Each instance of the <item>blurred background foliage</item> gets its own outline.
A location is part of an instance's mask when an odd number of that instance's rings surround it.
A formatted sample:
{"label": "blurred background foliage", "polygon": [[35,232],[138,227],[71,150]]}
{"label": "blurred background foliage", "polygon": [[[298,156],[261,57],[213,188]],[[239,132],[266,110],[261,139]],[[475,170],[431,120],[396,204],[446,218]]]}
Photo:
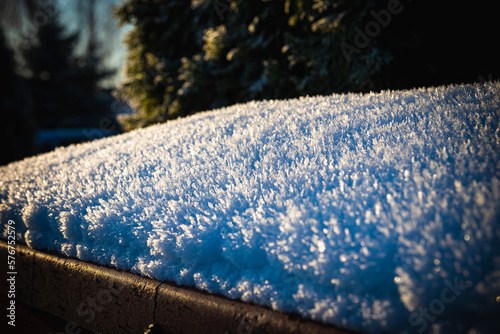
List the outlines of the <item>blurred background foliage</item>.
{"label": "blurred background foliage", "polygon": [[3,147],[0,156],[0,165],[4,164],[8,162],[21,159],[25,156],[35,154],[35,135],[38,128],[34,119],[32,104],[27,90],[21,77],[15,73],[16,64],[13,51],[8,48],[2,28],[0,26],[0,72],[2,77],[0,81],[0,142]]}
{"label": "blurred background foliage", "polygon": [[[131,129],[191,114],[200,111],[252,100],[288,98],[307,95],[330,94],[336,92],[363,92],[478,81],[480,75],[495,79],[499,77],[498,53],[495,42],[498,31],[493,5],[487,1],[467,2],[445,1],[311,0],[260,0],[256,1],[226,0],[172,0],[168,1],[146,0],[125,0],[115,12],[121,23],[134,26],[125,41],[129,51],[125,69],[125,80],[119,91],[121,96],[130,100],[136,112],[125,121],[126,128]],[[377,21],[373,13],[379,13],[396,4],[399,12],[390,16],[388,23],[367,35],[366,25]],[[345,50],[347,44],[355,49]]]}
{"label": "blurred background foliage", "polygon": [[[100,99],[95,93],[98,82],[113,72],[99,68],[99,59],[95,46],[91,46],[89,53],[76,58],[73,53],[78,36],[77,34],[65,34],[63,26],[59,24],[56,14],[49,23],[39,28],[37,35],[37,43],[32,44],[23,50],[23,58],[25,62],[25,69],[29,71],[27,82],[34,107],[36,121],[42,129],[64,127],[64,128],[97,126],[101,117],[109,112],[109,106],[107,102]],[[64,118],[60,115],[64,109]]]}
{"label": "blurred background foliage", "polygon": [[[0,65],[1,69],[0,92],[1,133],[2,151],[0,157],[0,165],[72,143],[86,141],[118,133],[122,131],[112,107],[114,99],[110,89],[104,89],[101,82],[115,73],[117,69],[110,69],[103,66],[103,43],[99,43],[96,30],[103,27],[98,26],[97,5],[95,0],[79,2],[79,23],[80,31],[85,27],[88,32],[84,37],[80,32],[71,32],[61,23],[58,1],[48,0],[27,0],[9,1],[1,0],[0,5]],[[83,51],[76,52],[78,44]]]}
{"label": "blurred background foliage", "polygon": [[[62,145],[94,139],[153,124],[203,111],[252,100],[279,99],[347,92],[364,92],[494,80],[500,77],[496,2],[481,0],[471,2],[444,0],[200,0],[81,0],[68,2],[63,0],[0,0],[0,101],[2,148],[0,165]],[[126,52],[127,56],[121,80],[116,71],[122,64],[114,55]],[[125,31],[126,50],[119,44]]]}

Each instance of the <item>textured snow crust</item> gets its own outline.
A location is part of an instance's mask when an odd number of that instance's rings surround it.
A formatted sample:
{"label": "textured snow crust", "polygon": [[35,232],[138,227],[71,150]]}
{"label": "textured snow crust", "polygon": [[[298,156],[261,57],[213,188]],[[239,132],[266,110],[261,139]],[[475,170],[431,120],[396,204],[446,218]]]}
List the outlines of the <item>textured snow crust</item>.
{"label": "textured snow crust", "polygon": [[497,333],[500,310],[500,83],[485,83],[367,94],[353,94],[248,103],[209,112],[85,144],[76,145],[0,167],[0,214],[3,237],[7,238],[7,219],[15,220],[18,240],[38,249],[50,249],[66,255],[205,290],[344,327],[365,332]]}

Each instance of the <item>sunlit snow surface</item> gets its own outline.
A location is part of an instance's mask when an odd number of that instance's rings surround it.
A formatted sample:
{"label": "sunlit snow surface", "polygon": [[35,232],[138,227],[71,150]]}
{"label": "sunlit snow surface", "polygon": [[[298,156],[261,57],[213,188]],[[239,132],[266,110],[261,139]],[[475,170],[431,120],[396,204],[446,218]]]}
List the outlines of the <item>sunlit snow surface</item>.
{"label": "sunlit snow surface", "polygon": [[499,329],[500,297],[500,83],[488,83],[361,95],[351,94],[278,101],[253,102],[201,114],[109,138],[61,149],[0,168],[0,215],[4,239],[8,219],[15,220],[19,239],[34,248],[53,250],[84,260],[126,269],[161,280],[173,281],[281,310],[295,312],[309,318],[364,332],[466,332],[472,328],[478,332],[494,333]]}

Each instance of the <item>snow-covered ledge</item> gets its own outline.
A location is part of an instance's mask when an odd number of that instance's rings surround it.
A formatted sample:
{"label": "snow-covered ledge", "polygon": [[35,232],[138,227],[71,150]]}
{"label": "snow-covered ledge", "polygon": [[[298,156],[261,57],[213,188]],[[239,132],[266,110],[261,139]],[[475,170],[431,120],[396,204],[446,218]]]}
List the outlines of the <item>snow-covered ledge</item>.
{"label": "snow-covered ledge", "polygon": [[[296,315],[285,314],[218,295],[213,295],[193,288],[183,287],[143,277],[130,273],[66,257],[56,253],[39,251],[18,243],[16,247],[15,302],[30,305],[65,320],[59,324],[62,328],[55,328],[57,333],[78,333],[82,329],[104,333],[141,333],[154,325],[152,333],[314,333],[344,334],[354,333],[303,319]],[[2,269],[7,268],[8,246],[6,241],[0,239],[0,264]],[[0,288],[2,293],[9,291],[9,282],[1,279]],[[19,322],[27,321],[17,316],[16,323],[19,328]],[[0,328],[6,328],[4,320]]]}
{"label": "snow-covered ledge", "polygon": [[[365,94],[341,94],[276,101],[250,102],[204,113],[80,145],[75,145],[0,167],[0,222],[4,239],[12,238],[37,250],[50,250],[62,255],[185,286],[268,307],[276,311],[297,313],[303,318],[367,333],[500,333],[500,237],[500,82],[487,82]],[[88,298],[84,283],[76,292],[79,305]],[[113,299],[112,287],[100,286],[104,300]],[[164,289],[145,282],[138,293]],[[87,303],[78,310],[88,316]],[[129,276],[134,287],[136,276]]]}

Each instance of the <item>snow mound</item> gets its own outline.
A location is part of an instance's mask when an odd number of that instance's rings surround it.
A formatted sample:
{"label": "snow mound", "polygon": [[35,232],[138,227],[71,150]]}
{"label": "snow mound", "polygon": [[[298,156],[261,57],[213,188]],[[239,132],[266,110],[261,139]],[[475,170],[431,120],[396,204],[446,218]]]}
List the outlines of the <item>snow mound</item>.
{"label": "snow mound", "polygon": [[281,311],[296,312],[305,317],[364,332],[394,332],[497,333],[500,306],[500,82],[364,94],[353,94],[248,103],[204,113],[113,137],[77,145],[0,167],[0,217],[5,239],[8,219],[15,220],[18,240],[38,249],[48,249],[82,259],[185,285],[268,306]]}

